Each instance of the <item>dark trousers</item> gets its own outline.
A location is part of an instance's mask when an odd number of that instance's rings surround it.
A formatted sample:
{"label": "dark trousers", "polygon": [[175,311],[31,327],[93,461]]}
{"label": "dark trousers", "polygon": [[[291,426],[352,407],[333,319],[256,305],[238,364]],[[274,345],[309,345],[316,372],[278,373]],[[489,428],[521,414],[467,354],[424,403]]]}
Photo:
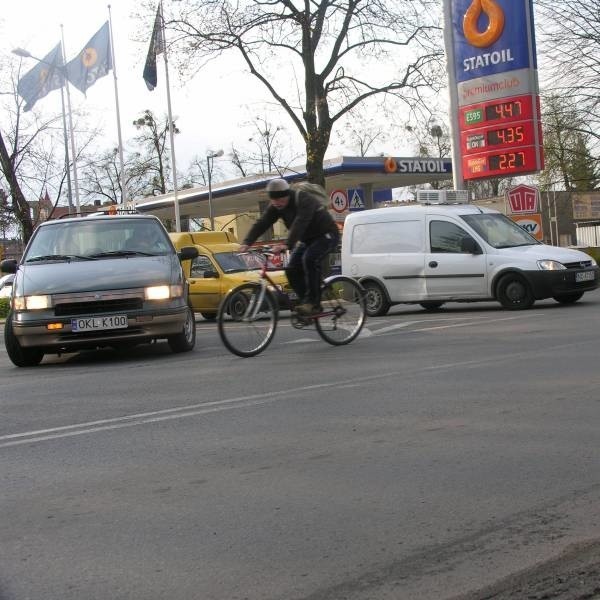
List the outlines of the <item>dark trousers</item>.
{"label": "dark trousers", "polygon": [[309,302],[317,306],[320,301],[320,289],[322,270],[322,261],[329,253],[337,247],[339,236],[334,233],[329,233],[304,244],[298,244],[291,253],[288,264],[285,270],[288,280],[301,302]]}

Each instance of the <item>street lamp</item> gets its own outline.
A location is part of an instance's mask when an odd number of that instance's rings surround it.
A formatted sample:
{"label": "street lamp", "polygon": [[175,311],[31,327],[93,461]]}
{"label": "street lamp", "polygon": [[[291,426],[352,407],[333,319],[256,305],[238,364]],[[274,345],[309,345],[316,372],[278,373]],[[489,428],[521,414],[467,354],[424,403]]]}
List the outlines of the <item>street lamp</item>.
{"label": "street lamp", "polygon": [[12,53],[20,57],[25,58],[34,58],[34,59],[39,61],[40,62],[44,62],[43,60],[39,59],[36,58],[31,55],[30,52],[20,47],[18,47],[14,49],[13,48]]}
{"label": "street lamp", "polygon": [[214,219],[212,203],[212,173],[213,159],[217,157],[223,156],[224,152],[222,149],[215,152],[209,152],[206,157],[207,161],[208,188],[209,217],[212,232],[214,230]]}

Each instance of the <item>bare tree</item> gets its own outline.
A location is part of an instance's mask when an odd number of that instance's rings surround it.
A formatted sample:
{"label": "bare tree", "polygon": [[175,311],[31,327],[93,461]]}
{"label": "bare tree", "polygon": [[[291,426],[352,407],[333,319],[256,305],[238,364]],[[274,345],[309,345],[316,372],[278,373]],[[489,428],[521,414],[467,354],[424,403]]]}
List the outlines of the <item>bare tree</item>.
{"label": "bare tree", "polygon": [[[107,203],[118,204],[123,196],[122,187],[121,166],[118,153],[118,148],[113,148],[102,153],[99,157],[91,156],[86,159],[82,167],[82,174],[81,189],[86,196],[95,200],[100,199]],[[125,183],[128,197],[133,198],[142,195],[148,187],[148,180],[145,169],[139,167],[142,162],[140,153],[125,153],[124,161],[125,177]]]}
{"label": "bare tree", "polygon": [[569,100],[583,118],[579,119],[581,132],[596,140],[596,148],[600,147],[600,0],[537,0],[536,7],[539,17],[537,23],[542,32],[540,48],[541,55],[552,66],[548,71],[554,74],[546,87],[547,92]]}
{"label": "bare tree", "polygon": [[23,102],[17,94],[17,84],[20,74],[20,69],[7,64],[1,91],[4,124],[0,134],[0,179],[4,179],[10,210],[19,226],[23,241],[27,242],[32,235],[35,224],[33,220],[28,199],[37,201],[47,187],[60,190],[65,173],[65,166],[55,159],[61,154],[55,150],[60,146],[60,117],[55,115],[43,119],[35,109],[26,115],[23,114]]}
{"label": "bare tree", "polygon": [[[167,144],[169,129],[169,121],[167,116],[160,123],[151,110],[145,110],[141,116],[132,123],[141,133],[133,139],[145,151],[139,155],[139,160],[132,170],[132,176],[142,179],[145,177],[147,184],[146,195],[151,195],[157,192],[163,194],[167,193],[167,182],[171,167],[168,155],[169,149]],[[181,133],[173,120],[173,130],[175,134]]]}
{"label": "bare tree", "polygon": [[589,147],[591,135],[585,133],[586,124],[583,120],[576,104],[570,99],[555,95],[544,98],[543,108],[545,169],[538,178],[541,186],[546,189],[553,189],[557,186],[567,191],[579,190],[583,191],[595,189],[600,179],[600,165],[598,160],[592,157]]}
{"label": "bare tree", "polygon": [[251,75],[260,81],[293,122],[304,140],[308,180],[324,184],[323,162],[334,123],[366,99],[392,93],[410,105],[418,101],[420,90],[437,84],[440,80],[435,71],[442,57],[438,22],[439,2],[432,0],[325,0],[301,3],[290,0],[249,0],[244,3],[231,3],[227,0],[188,0],[181,5],[177,15],[167,21],[167,27],[174,32],[173,43],[182,48],[182,65],[195,71],[206,61],[232,49],[241,57]]}
{"label": "bare tree", "polygon": [[375,106],[369,108],[369,103],[366,101],[348,112],[336,133],[338,143],[359,156],[364,157],[373,152],[377,144],[381,154],[381,145],[390,139],[390,128],[395,129],[390,123],[389,119],[381,119],[381,115]]}
{"label": "bare tree", "polygon": [[243,177],[252,174],[263,174],[275,171],[282,172],[290,167],[293,162],[299,159],[299,155],[292,153],[291,144],[284,141],[285,127],[275,124],[266,116],[256,116],[251,121],[243,124],[250,127],[251,132],[246,145],[238,146],[232,144],[232,150],[230,154],[231,163],[236,171]]}

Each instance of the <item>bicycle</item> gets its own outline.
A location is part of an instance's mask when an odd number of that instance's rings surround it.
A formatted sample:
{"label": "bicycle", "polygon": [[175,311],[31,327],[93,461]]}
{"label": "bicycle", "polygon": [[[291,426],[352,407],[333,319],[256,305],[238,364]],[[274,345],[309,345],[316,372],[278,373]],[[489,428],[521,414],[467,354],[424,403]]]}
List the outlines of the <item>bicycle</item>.
{"label": "bicycle", "polygon": [[[230,290],[220,303],[217,316],[219,334],[223,343],[229,351],[241,357],[252,357],[265,350],[274,337],[279,318],[279,303],[276,296],[279,292],[279,288],[268,275],[268,259],[274,254],[265,249],[256,253],[262,257],[263,264],[259,272],[259,281],[244,283]],[[308,316],[292,313],[291,321],[294,328],[302,329],[314,324],[321,338],[326,342],[335,346],[349,344],[359,335],[366,318],[365,291],[360,284],[350,277],[335,275],[323,279],[321,287],[321,312]]]}

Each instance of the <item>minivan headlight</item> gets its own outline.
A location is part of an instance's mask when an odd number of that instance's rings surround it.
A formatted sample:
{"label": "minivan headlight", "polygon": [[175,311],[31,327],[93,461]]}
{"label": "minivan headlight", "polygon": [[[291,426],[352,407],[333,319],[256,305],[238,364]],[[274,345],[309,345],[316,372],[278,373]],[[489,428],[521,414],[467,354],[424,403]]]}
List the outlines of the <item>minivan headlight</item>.
{"label": "minivan headlight", "polygon": [[183,294],[183,286],[179,285],[161,285],[159,286],[153,286],[145,288],[145,298],[148,300],[162,300],[172,298],[181,297]]}
{"label": "minivan headlight", "polygon": [[14,296],[14,310],[42,310],[50,308],[52,304],[51,296],[47,295],[37,295],[33,296]]}
{"label": "minivan headlight", "polygon": [[551,260],[541,260],[536,262],[541,270],[564,270],[567,268],[563,264],[557,261]]}

